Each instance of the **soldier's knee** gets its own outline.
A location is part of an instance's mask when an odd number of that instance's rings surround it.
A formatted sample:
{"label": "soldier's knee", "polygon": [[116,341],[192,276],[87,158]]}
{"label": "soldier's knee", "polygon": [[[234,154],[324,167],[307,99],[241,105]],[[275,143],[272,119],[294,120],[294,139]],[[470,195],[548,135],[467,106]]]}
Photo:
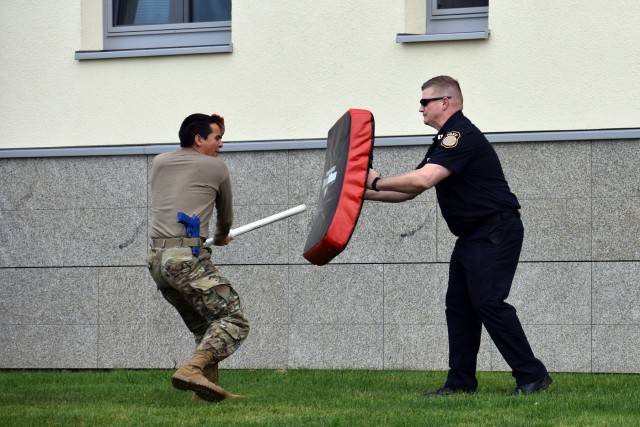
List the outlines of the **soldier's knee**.
{"label": "soldier's knee", "polygon": [[232,318],[231,323],[235,328],[235,339],[239,341],[244,341],[248,335],[250,331],[250,324],[246,316],[243,312],[239,312]]}

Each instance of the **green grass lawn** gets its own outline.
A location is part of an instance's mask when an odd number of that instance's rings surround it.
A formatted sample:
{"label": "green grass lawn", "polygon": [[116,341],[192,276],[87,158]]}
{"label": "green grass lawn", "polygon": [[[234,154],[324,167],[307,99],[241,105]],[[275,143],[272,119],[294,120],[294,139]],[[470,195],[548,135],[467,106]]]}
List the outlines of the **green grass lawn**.
{"label": "green grass lawn", "polygon": [[479,372],[480,387],[477,394],[430,398],[423,398],[420,392],[440,387],[445,379],[445,372],[340,370],[220,370],[221,385],[231,392],[243,394],[245,399],[212,403],[191,400],[191,393],[172,389],[169,378],[173,371],[163,370],[115,370],[111,371],[0,371],[0,426],[292,426],[636,426],[640,426],[640,375],[553,373],[554,383],[543,393],[527,396],[508,396],[515,386],[509,372]]}

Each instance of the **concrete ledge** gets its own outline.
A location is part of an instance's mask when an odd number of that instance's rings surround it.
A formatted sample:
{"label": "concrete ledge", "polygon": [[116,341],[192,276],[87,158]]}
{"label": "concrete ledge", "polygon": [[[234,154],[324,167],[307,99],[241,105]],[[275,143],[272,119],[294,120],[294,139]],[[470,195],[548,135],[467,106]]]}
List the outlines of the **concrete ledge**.
{"label": "concrete ledge", "polygon": [[[139,155],[152,155],[175,150],[180,145],[176,144],[162,144],[114,146],[68,147],[44,148],[9,149],[0,149],[0,158],[53,157],[88,156]],[[484,133],[491,143],[514,142],[572,141],[581,140],[607,140],[640,139],[640,128],[626,128],[624,129],[608,129],[522,132]],[[222,152],[289,150],[322,149],[326,148],[326,139],[250,141],[226,142]],[[426,135],[376,137],[375,142],[375,147],[426,145],[430,144],[433,134]]]}

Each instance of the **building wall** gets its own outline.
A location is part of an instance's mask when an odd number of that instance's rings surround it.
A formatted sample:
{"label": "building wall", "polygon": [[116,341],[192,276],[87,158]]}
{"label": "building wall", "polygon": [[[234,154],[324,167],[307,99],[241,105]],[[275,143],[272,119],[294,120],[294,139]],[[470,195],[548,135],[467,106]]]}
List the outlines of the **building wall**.
{"label": "building wall", "polygon": [[0,1],[0,26],[3,30],[0,51],[0,115],[4,120],[0,132],[0,149],[18,148],[177,143],[176,120],[195,111],[223,113],[228,122],[227,141],[286,140],[325,137],[327,128],[349,108],[369,108],[377,118],[377,136],[418,135],[425,131],[417,111],[421,84],[434,75],[449,74],[461,80],[467,113],[485,132],[506,132],[640,127],[640,86],[633,83],[640,63],[640,27],[636,24],[640,3],[632,0],[578,2],[546,0],[514,3],[508,0],[491,0],[489,16],[490,37],[486,40],[415,43],[396,43],[396,35],[405,31],[406,6],[412,2],[377,0],[233,1],[232,24],[233,53],[79,61],[73,59],[76,51],[102,49],[102,0],[62,0],[52,3],[18,0]]}
{"label": "building wall", "polygon": [[[233,2],[233,53],[75,61],[75,51],[102,50],[102,0],[62,0],[49,4],[33,1],[0,1],[0,67],[0,291],[0,368],[170,368],[189,354],[193,344],[179,318],[157,293],[145,269],[148,215],[148,175],[152,154],[102,156],[112,147],[170,147],[177,142],[178,120],[193,112],[222,113],[227,121],[226,142],[320,140],[348,107],[370,109],[376,117],[376,137],[410,137],[427,133],[417,110],[421,84],[433,75],[448,74],[461,80],[466,112],[482,130],[499,135],[549,131],[621,129],[636,139],[640,125],[640,85],[633,84],[640,61],[639,3],[631,0],[586,2],[541,0],[536,2],[491,1],[488,40],[396,43],[396,34],[405,32],[417,1],[306,1]],[[320,149],[224,152],[233,175],[237,225],[304,203],[310,207],[306,213],[242,236],[226,248],[217,248],[213,258],[239,290],[254,325],[246,344],[224,366],[402,369],[445,369],[447,348],[444,305],[448,256],[454,241],[440,216],[433,191],[402,205],[366,204],[348,249],[326,267],[310,266],[301,255],[318,194],[324,151]],[[517,307],[536,353],[552,370],[598,372],[640,372],[639,341],[640,177],[637,168],[640,146],[637,139],[599,140],[591,138],[532,143],[510,142],[495,144],[512,187],[521,200],[526,238],[510,301]],[[422,156],[425,146],[388,146],[376,148],[376,166],[385,176],[411,169]],[[486,336],[479,357],[480,370],[499,370],[508,368]],[[28,148],[88,147],[85,157],[41,156]]]}
{"label": "building wall", "polygon": [[[253,328],[242,348],[222,365],[227,368],[341,368],[446,370],[447,366],[447,338],[444,309],[448,259],[454,240],[440,215],[433,190],[401,205],[366,202],[348,249],[324,267],[311,266],[301,255],[317,200],[325,150],[286,150],[223,153],[232,175],[237,226],[303,203],[310,208],[304,213],[243,235],[226,247],[216,248],[212,258],[239,291]],[[171,368],[190,354],[195,344],[172,307],[157,292],[145,268],[149,201],[148,178],[152,156],[0,158],[0,368]],[[495,144],[513,191],[519,196],[526,230],[524,247],[509,301],[516,306],[535,353],[553,371],[640,373],[640,334],[640,202],[639,139]],[[386,176],[412,169],[423,156],[425,146],[376,147],[374,165]],[[480,370],[509,370],[485,332],[478,361]]]}

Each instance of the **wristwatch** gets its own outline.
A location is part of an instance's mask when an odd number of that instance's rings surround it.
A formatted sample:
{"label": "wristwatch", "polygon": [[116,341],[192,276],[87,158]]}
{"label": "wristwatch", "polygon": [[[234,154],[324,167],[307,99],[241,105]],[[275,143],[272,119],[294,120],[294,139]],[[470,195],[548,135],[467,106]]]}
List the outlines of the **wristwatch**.
{"label": "wristwatch", "polygon": [[381,176],[377,176],[372,182],[371,188],[375,191],[379,191],[378,187],[377,189],[377,184],[378,182],[381,178]]}

